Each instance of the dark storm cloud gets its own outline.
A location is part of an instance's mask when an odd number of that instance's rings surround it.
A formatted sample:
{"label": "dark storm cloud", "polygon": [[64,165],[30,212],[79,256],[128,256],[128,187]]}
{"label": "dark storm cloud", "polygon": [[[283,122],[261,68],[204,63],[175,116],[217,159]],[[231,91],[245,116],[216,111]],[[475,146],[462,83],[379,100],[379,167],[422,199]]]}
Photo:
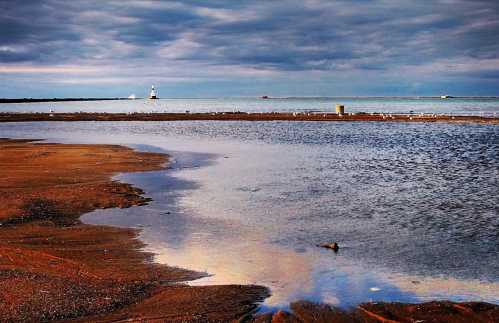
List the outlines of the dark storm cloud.
{"label": "dark storm cloud", "polygon": [[21,62],[26,61],[37,60],[39,55],[37,53],[31,52],[27,52],[21,53],[16,51],[5,49],[0,49],[0,62]]}
{"label": "dark storm cloud", "polygon": [[[440,61],[454,59],[479,64],[481,60],[496,60],[499,55],[499,9],[496,1],[466,1],[452,0],[430,1],[322,1],[318,0],[298,1],[226,1],[218,0],[196,1],[75,1],[50,0],[42,1],[0,1],[0,63],[61,64],[98,64],[103,61],[107,65],[154,61],[158,66],[180,62],[213,66],[233,66],[274,71],[383,71],[400,67],[434,64],[441,66]],[[490,78],[496,72],[482,73]]]}
{"label": "dark storm cloud", "polygon": [[[214,64],[240,64],[275,68],[287,70],[334,69],[338,66],[345,65],[356,68],[381,69],[402,64],[424,63],[436,59],[466,56],[485,57],[492,57],[498,53],[498,39],[499,18],[497,9],[486,2],[462,4],[457,9],[453,3],[422,5],[405,5],[398,2],[355,2],[357,4],[314,1],[308,6],[295,2],[286,7],[282,2],[262,3],[253,4],[237,11],[241,17],[248,16],[249,20],[223,21],[203,25],[197,30],[199,36],[197,40],[205,50],[198,58],[207,59]],[[212,50],[217,50],[213,56],[207,55]],[[198,57],[194,55],[185,58],[192,59]]]}

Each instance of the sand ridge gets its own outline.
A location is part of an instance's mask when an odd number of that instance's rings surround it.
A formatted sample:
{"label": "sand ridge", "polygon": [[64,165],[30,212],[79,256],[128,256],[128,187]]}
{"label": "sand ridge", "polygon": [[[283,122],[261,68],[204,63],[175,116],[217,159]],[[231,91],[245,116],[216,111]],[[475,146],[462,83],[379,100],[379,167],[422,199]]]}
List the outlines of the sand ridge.
{"label": "sand ridge", "polygon": [[377,113],[348,113],[342,114],[318,112],[303,112],[299,113],[283,112],[255,112],[251,113],[245,112],[220,112],[186,113],[96,113],[83,112],[79,113],[0,113],[0,122],[21,122],[44,121],[189,121],[202,120],[225,121],[318,121],[325,122],[329,121],[346,122],[405,122],[409,123],[418,122],[474,123],[499,124],[499,117],[466,116],[433,114],[399,114]]}

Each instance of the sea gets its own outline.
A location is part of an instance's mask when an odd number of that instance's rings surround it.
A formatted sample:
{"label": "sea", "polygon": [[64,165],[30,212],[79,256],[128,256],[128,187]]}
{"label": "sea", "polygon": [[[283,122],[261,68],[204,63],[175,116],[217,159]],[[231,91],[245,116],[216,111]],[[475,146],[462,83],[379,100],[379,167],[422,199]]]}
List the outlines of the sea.
{"label": "sea", "polygon": [[[167,170],[116,175],[116,179],[141,187],[153,201],[146,206],[117,209],[96,210],[83,216],[83,222],[141,229],[140,238],[159,263],[205,272],[207,277],[187,283],[194,285],[233,284],[256,284],[269,287],[271,294],[260,306],[260,310],[286,309],[292,301],[303,300],[326,303],[345,308],[369,301],[425,302],[430,300],[483,301],[499,304],[499,126],[490,124],[346,122],[228,121],[175,121],[171,122],[50,122],[0,123],[0,137],[44,139],[48,142],[121,144],[143,151],[164,152],[171,156]],[[14,111],[44,111],[52,107],[57,111],[146,111],[157,104],[158,110],[220,111],[230,109],[258,111],[332,110],[337,102],[354,111],[477,114],[493,115],[499,108],[498,99],[368,99],[198,99],[71,102],[1,105],[0,109]],[[316,246],[336,241],[340,248],[337,252]]]}
{"label": "sea", "polygon": [[0,104],[0,112],[117,112],[123,113],[144,112],[231,112],[235,111],[248,112],[302,112],[306,111],[329,112],[334,112],[336,103],[344,105],[347,112],[418,113],[488,116],[499,116],[499,98],[469,97],[444,99],[433,97],[297,97],[264,99],[256,97],[231,97],[229,98],[177,98],[150,100],[146,99],[97,101],[50,102],[30,103],[18,103]]}

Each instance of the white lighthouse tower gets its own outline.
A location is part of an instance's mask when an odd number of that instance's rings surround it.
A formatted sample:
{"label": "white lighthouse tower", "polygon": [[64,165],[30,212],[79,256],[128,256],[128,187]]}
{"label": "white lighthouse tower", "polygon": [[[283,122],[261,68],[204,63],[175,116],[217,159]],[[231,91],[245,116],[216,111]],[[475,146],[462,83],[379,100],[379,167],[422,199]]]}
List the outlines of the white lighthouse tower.
{"label": "white lighthouse tower", "polygon": [[150,94],[149,99],[157,99],[157,96],[156,91],[154,85],[152,85]]}

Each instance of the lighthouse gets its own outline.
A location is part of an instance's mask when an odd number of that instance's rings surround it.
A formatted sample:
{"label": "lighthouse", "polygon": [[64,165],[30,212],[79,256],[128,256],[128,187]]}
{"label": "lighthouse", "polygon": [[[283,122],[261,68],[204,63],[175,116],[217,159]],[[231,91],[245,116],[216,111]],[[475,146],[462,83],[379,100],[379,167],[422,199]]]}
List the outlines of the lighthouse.
{"label": "lighthouse", "polygon": [[150,94],[149,99],[157,99],[157,96],[154,85],[152,85]]}

